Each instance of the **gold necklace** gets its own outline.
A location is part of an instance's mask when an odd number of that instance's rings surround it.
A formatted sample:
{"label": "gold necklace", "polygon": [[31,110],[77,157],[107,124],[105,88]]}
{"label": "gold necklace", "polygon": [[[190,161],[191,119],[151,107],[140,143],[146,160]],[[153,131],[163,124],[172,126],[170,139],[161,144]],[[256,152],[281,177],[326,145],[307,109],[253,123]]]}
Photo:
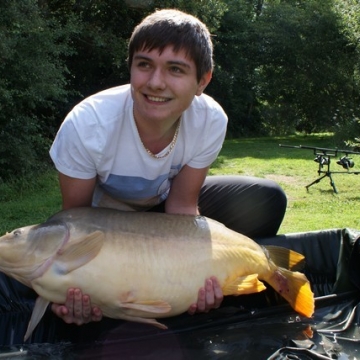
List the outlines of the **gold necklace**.
{"label": "gold necklace", "polygon": [[155,154],[145,146],[141,138],[137,124],[134,113],[134,109],[133,112],[134,121],[138,134],[140,141],[143,147],[148,154],[153,158],[157,159],[161,159],[167,157],[172,151],[175,146],[177,139],[180,127],[181,121],[181,119],[178,120],[178,123],[176,128],[175,133],[171,142],[168,146],[170,146],[169,147],[166,153],[162,155],[159,155]]}

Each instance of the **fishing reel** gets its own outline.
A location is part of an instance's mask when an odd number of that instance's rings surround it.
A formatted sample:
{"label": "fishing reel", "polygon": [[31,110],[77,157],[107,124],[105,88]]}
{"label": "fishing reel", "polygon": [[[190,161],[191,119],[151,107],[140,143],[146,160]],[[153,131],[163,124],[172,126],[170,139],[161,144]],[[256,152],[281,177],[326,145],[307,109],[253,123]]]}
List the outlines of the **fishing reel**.
{"label": "fishing reel", "polygon": [[314,160],[314,161],[318,163],[321,167],[325,165],[329,165],[330,161],[328,156],[327,158],[327,156],[322,154],[317,154]]}
{"label": "fishing reel", "polygon": [[345,155],[346,156],[341,157],[337,162],[337,164],[343,167],[344,169],[349,170],[350,167],[351,169],[355,165],[353,160]]}

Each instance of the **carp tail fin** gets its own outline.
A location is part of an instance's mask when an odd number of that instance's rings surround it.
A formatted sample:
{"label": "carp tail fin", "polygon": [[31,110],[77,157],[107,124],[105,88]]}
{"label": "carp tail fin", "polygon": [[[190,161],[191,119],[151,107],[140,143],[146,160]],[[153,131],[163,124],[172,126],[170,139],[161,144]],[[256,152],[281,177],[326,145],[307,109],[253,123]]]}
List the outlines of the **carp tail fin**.
{"label": "carp tail fin", "polygon": [[24,341],[25,341],[30,337],[36,326],[37,326],[44,314],[48,305],[50,302],[39,296],[36,300],[34,308],[30,319],[26,333],[24,337]]}
{"label": "carp tail fin", "polygon": [[274,288],[283,298],[287,300],[294,310],[305,317],[310,317],[313,315],[315,306],[314,295],[311,289],[310,283],[304,274],[287,270],[283,268],[275,268],[275,270],[270,277],[266,279],[266,282]]}

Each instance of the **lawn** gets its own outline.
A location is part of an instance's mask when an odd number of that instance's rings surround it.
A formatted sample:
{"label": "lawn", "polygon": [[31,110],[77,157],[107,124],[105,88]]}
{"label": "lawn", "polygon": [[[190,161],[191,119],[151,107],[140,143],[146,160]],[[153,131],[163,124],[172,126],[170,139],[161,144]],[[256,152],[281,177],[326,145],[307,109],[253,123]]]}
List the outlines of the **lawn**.
{"label": "lawn", "polygon": [[[288,199],[288,208],[282,225],[279,232],[281,234],[333,228],[341,228],[348,227],[360,229],[359,205],[360,195],[360,175],[349,174],[346,169],[336,163],[343,154],[331,158],[330,171],[342,172],[331,176],[339,193],[335,194],[330,184],[330,178],[326,177],[318,183],[310,186],[307,191],[306,186],[318,178],[319,163],[314,161],[315,157],[313,150],[307,149],[297,149],[280,147],[279,143],[294,146],[307,146],[327,148],[335,148],[335,140],[331,134],[319,134],[321,135],[262,138],[252,138],[228,140],[223,148],[218,159],[213,165],[210,174],[234,174],[255,176],[272,179],[279,183],[286,192]],[[360,154],[351,156],[355,164],[349,171],[360,171]],[[321,170],[326,171],[328,166],[323,166]]]}
{"label": "lawn", "polygon": [[[227,140],[218,158],[210,170],[210,174],[215,175],[224,174],[256,176],[275,180],[283,187],[288,197],[288,208],[282,225],[279,234],[335,228],[348,228],[360,229],[359,205],[360,195],[360,175],[348,174],[344,168],[335,162],[344,154],[332,158],[330,170],[342,173],[332,174],[338,193],[334,192],[327,177],[307,189],[306,186],[318,178],[319,163],[314,161],[315,156],[312,150],[279,147],[279,143],[295,146],[302,145],[327,148],[335,148],[335,141],[331,133],[307,136],[298,135],[283,137],[259,138],[250,138]],[[56,211],[60,210],[61,200],[55,171],[50,171],[29,184],[25,181],[17,181],[12,184],[0,184],[0,234],[20,226],[41,222]],[[355,166],[349,171],[360,171],[360,154],[352,156]],[[325,171],[327,166],[320,168]]]}

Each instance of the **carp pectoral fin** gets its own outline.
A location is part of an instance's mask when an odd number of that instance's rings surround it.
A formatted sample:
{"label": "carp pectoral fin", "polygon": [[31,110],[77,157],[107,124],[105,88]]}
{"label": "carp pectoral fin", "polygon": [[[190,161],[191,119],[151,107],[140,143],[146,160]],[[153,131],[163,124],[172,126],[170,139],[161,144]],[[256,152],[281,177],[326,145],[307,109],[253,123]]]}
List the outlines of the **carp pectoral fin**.
{"label": "carp pectoral fin", "polygon": [[267,257],[271,259],[277,266],[293,271],[300,271],[304,268],[305,264],[305,256],[297,252],[283,247],[271,245],[267,245],[263,247],[268,251]]}
{"label": "carp pectoral fin", "polygon": [[120,306],[123,308],[139,311],[150,313],[166,313],[171,311],[171,305],[164,301],[159,300],[157,301],[147,301],[135,302],[137,301],[131,302],[122,302]]}
{"label": "carp pectoral fin", "polygon": [[266,289],[265,285],[258,279],[258,274],[252,274],[247,276],[237,278],[225,284],[222,290],[224,296],[229,295],[238,295],[255,293],[260,292]]}
{"label": "carp pectoral fin", "polygon": [[84,265],[90,261],[97,256],[101,249],[103,245],[104,241],[104,233],[100,231],[95,231],[82,239],[73,244],[70,244],[63,249],[56,257],[55,262],[55,268],[58,273],[65,274],[69,273],[74,270]]}
{"label": "carp pectoral fin", "polygon": [[36,300],[34,308],[30,319],[26,333],[24,337],[24,341],[26,341],[30,336],[37,325],[40,321],[44,314],[48,305],[50,302],[39,296]]}

